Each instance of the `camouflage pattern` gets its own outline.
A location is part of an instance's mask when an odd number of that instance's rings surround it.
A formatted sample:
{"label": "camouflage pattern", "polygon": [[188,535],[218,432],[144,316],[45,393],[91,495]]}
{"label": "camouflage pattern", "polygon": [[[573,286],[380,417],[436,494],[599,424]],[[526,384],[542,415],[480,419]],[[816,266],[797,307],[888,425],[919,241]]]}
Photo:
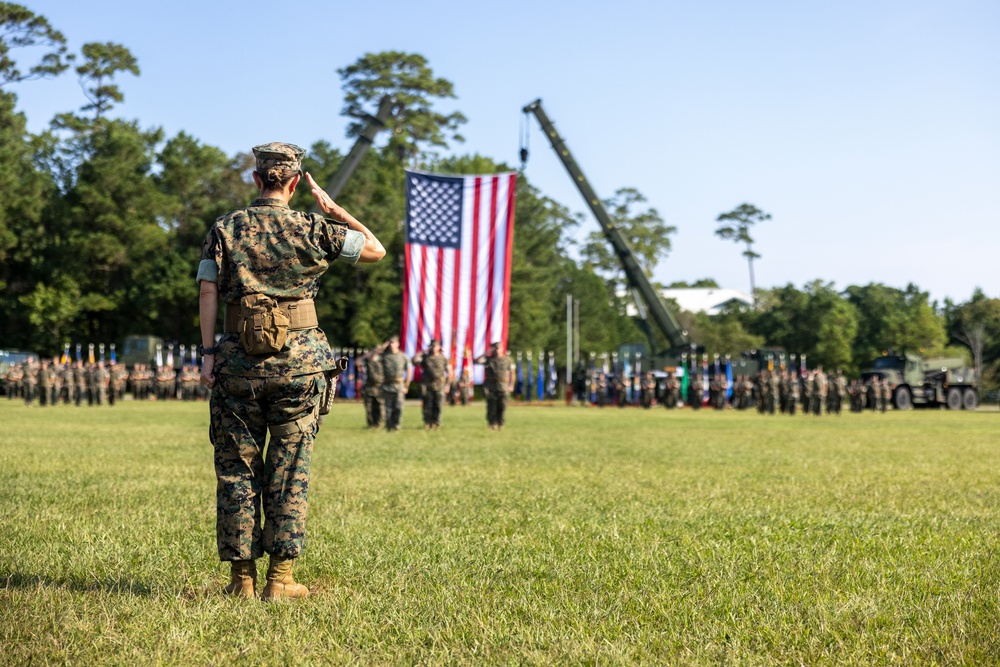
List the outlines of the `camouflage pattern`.
{"label": "camouflage pattern", "polygon": [[123,399],[128,373],[127,369],[122,365],[114,363],[110,369],[110,379],[109,398],[113,397],[118,400]]}
{"label": "camouflage pattern", "polygon": [[[651,408],[656,388],[656,381],[650,372],[643,375],[640,384],[640,398],[639,402],[641,407],[647,409]],[[676,407],[676,402],[674,405],[668,407]]]}
{"label": "camouflage pattern", "polygon": [[[211,421],[210,434],[214,446],[217,481],[217,542],[220,561],[257,559],[265,552],[284,558],[296,558],[304,549],[311,453],[318,423],[315,418],[327,380],[324,373],[273,378],[242,377],[230,375],[219,375],[210,400]],[[272,435],[265,452],[265,441],[269,425],[287,424],[299,420],[303,430],[276,437]]]}
{"label": "camouflage pattern", "polygon": [[382,394],[385,410],[385,422],[387,430],[398,430],[402,416],[403,402],[407,388],[410,366],[410,362],[404,353],[387,351],[382,354],[382,371],[383,375]]}
{"label": "camouflage pattern", "polygon": [[[257,559],[265,552],[281,558],[296,558],[304,548],[311,450],[319,425],[317,416],[327,381],[325,372],[334,370],[337,362],[321,329],[289,331],[283,349],[276,354],[255,356],[246,353],[237,333],[225,333],[219,341],[214,372],[217,379],[210,400],[210,434],[215,452],[217,483],[217,542],[221,561]],[[295,211],[278,198],[257,198],[249,206],[216,219],[205,238],[199,277],[205,264],[214,264],[220,304],[238,304],[242,297],[260,293],[278,301],[314,299],[321,277],[341,252],[348,227],[315,214]],[[254,149],[259,161],[290,159],[296,164],[302,154],[272,144]]]}
{"label": "camouflage pattern", "polygon": [[281,168],[293,170],[301,170],[301,160],[306,151],[298,146],[293,144],[281,142],[272,142],[256,146],[252,150],[254,155],[257,170],[262,171],[272,168]]}
{"label": "camouflage pattern", "polygon": [[420,361],[421,371],[421,382],[423,386],[423,392],[422,413],[424,424],[428,426],[439,426],[441,421],[441,409],[445,399],[445,394],[448,381],[448,359],[440,353],[423,355]]}
{"label": "camouflage pattern", "polygon": [[484,388],[487,400],[487,420],[490,426],[498,426],[502,427],[505,423],[505,411],[510,388],[510,381],[513,364],[509,355],[500,355],[494,352],[485,358],[485,379]]}
{"label": "camouflage pattern", "polygon": [[367,423],[370,428],[379,428],[382,422],[383,404],[381,392],[384,377],[382,367],[381,354],[375,353],[363,361],[363,366],[365,374],[365,379],[362,391]]}
{"label": "camouflage pattern", "polygon": [[[220,304],[238,304],[241,298],[250,294],[263,294],[279,301],[310,299],[316,296],[321,276],[340,254],[349,226],[309,213],[294,211],[278,198],[258,198],[247,207],[218,218],[209,231],[203,247],[202,260],[211,260],[216,264]],[[277,354],[256,356],[247,354],[235,333],[224,334],[220,341],[215,370],[216,375],[228,374],[249,377],[276,377],[294,374],[308,374],[335,369],[336,360],[321,329],[288,331],[285,348]]]}

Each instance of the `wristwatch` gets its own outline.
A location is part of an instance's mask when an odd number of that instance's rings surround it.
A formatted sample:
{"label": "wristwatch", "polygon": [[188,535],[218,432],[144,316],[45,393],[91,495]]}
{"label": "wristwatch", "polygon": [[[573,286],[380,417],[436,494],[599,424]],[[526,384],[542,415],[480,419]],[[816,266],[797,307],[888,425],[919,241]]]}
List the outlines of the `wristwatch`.
{"label": "wristwatch", "polygon": [[219,350],[219,346],[214,346],[206,348],[199,344],[197,347],[197,353],[200,358],[206,355],[213,355],[217,354]]}

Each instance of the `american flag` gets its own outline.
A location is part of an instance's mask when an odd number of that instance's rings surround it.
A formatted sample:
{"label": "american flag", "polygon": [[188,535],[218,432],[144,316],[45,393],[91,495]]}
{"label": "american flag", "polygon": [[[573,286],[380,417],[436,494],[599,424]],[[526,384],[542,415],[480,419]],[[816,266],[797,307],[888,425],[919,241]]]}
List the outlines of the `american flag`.
{"label": "american flag", "polygon": [[[474,358],[484,354],[491,343],[498,341],[507,346],[511,263],[516,173],[464,176],[446,176],[407,171],[406,176],[406,197],[407,201],[404,292],[401,341],[403,351],[410,356],[423,349],[434,339],[441,340],[443,353],[454,363],[468,353]],[[482,381],[478,368],[473,379]]]}

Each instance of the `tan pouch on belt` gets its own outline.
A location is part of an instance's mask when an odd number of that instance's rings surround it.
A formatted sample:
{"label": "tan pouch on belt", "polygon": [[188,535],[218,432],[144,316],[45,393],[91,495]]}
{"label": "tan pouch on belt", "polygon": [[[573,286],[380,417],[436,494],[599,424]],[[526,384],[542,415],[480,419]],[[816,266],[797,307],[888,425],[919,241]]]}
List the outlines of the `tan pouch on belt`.
{"label": "tan pouch on belt", "polygon": [[274,299],[261,294],[252,294],[243,297],[240,302],[241,310],[241,323],[238,331],[243,345],[247,353],[254,355],[276,354],[284,347],[289,325],[289,318]]}

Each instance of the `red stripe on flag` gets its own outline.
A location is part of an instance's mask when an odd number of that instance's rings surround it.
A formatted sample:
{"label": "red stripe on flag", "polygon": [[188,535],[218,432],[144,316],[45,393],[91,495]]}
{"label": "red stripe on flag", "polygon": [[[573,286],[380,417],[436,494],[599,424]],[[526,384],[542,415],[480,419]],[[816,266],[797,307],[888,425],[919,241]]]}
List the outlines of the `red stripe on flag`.
{"label": "red stripe on flag", "polygon": [[426,297],[425,292],[425,288],[427,281],[426,270],[427,272],[427,247],[422,245],[420,249],[421,253],[419,296],[417,310],[416,351],[421,350],[423,345],[422,337],[424,324]]}
{"label": "red stripe on flag", "polygon": [[436,302],[434,328],[434,339],[442,340],[442,313],[444,302],[443,275],[444,275],[444,248],[438,248],[437,256],[436,279],[436,292],[435,296]]}
{"label": "red stripe on flag", "polygon": [[504,272],[504,298],[502,320],[502,332],[501,339],[505,350],[508,344],[508,332],[510,297],[510,286],[512,259],[514,212],[516,184],[517,178],[516,173],[509,176],[507,203],[507,215],[505,244],[506,258]]}

